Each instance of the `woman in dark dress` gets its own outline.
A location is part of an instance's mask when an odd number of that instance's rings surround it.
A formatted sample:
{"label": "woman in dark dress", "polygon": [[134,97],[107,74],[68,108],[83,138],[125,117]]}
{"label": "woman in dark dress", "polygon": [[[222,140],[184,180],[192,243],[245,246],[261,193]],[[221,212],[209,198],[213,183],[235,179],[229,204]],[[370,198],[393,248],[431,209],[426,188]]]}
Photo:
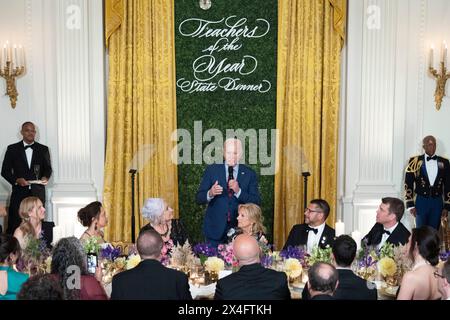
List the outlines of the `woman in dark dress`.
{"label": "woman in dark dress", "polygon": [[188,238],[185,228],[179,219],[173,219],[173,210],[163,198],[148,198],[146,201],[142,210],[142,214],[144,218],[151,221],[140,230],[154,229],[160,234],[165,244],[170,248],[174,245],[183,245]]}
{"label": "woman in dark dress", "polygon": [[14,235],[19,242],[22,249],[26,249],[29,239],[40,239],[45,242],[47,248],[51,249],[52,245],[51,244],[53,240],[53,231],[54,223],[43,221],[45,217],[45,209],[41,201],[38,197],[28,197],[23,199],[19,208],[19,214],[22,219],[20,226],[15,230]]}

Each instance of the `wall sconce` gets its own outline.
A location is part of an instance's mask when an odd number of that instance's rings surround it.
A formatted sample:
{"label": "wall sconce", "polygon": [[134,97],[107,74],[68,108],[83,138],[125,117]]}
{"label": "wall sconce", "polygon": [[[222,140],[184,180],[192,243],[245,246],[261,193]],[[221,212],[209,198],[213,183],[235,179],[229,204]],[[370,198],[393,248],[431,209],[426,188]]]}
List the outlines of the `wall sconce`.
{"label": "wall sconce", "polygon": [[18,94],[16,86],[16,79],[25,73],[25,57],[24,48],[21,46],[17,47],[15,44],[12,48],[8,41],[3,47],[0,56],[0,76],[6,80],[6,93],[10,98],[12,108],[15,108],[16,106]]}
{"label": "wall sconce", "polygon": [[435,70],[433,65],[434,55],[434,44],[431,45],[429,61],[429,71],[436,80],[435,100],[436,104],[436,110],[440,110],[442,103],[443,98],[446,94],[445,93],[446,80],[450,78],[450,73],[447,73],[447,45],[444,40],[442,47],[441,54],[440,69],[439,73],[436,69]]}

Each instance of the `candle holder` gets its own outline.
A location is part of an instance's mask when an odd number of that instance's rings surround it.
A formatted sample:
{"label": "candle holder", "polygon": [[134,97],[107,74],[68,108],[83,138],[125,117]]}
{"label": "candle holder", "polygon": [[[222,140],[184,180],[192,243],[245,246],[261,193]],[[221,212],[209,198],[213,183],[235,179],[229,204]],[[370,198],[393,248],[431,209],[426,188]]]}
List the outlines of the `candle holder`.
{"label": "candle holder", "polygon": [[0,76],[6,80],[6,95],[10,96],[11,107],[15,109],[17,102],[17,98],[19,94],[16,87],[16,79],[21,76],[25,73],[25,60],[23,46],[18,48],[14,44],[14,52],[7,41],[7,43],[3,48],[1,55],[0,72]]}
{"label": "candle holder", "polygon": [[431,66],[429,67],[429,71],[432,76],[436,79],[436,87],[435,94],[436,110],[440,110],[442,103],[443,97],[446,96],[445,89],[446,83],[447,81],[450,77],[450,73],[447,73],[447,69],[443,60],[441,63],[440,61],[440,70],[439,72]]}

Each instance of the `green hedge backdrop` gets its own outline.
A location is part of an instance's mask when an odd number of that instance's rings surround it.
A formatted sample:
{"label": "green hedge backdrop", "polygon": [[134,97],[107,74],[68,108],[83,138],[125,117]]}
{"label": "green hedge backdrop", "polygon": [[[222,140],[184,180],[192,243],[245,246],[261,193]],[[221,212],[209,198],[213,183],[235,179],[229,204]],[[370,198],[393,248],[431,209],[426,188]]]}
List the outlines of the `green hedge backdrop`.
{"label": "green hedge backdrop", "polygon": [[[258,26],[256,34],[260,34],[266,29],[266,23],[260,19],[265,19],[271,24],[267,35],[257,38],[240,37],[233,45],[243,45],[237,50],[216,50],[211,54],[216,60],[216,66],[223,59],[227,59],[226,63],[240,63],[245,55],[254,56],[258,64],[256,69],[252,74],[244,75],[234,72],[223,73],[206,82],[217,83],[219,79],[224,77],[239,78],[239,82],[247,84],[263,84],[263,90],[268,88],[266,80],[271,84],[270,90],[264,93],[240,91],[229,91],[219,88],[211,92],[189,92],[186,88],[182,89],[177,85],[177,125],[179,129],[186,129],[191,133],[192,163],[183,163],[178,166],[180,216],[187,228],[193,242],[203,241],[202,227],[205,206],[196,205],[195,196],[206,165],[202,160],[201,164],[194,164],[194,149],[200,150],[200,143],[194,141],[194,122],[199,121],[196,127],[202,127],[202,132],[211,128],[216,128],[222,131],[225,139],[225,129],[256,129],[268,129],[268,141],[267,152],[270,156],[271,131],[276,125],[276,79],[277,17],[277,0],[252,1],[232,0],[213,1],[210,10],[200,9],[198,0],[176,0],[175,5],[175,14],[176,70],[177,84],[195,80],[193,69],[193,64],[196,59],[210,53],[203,51],[214,44],[221,38],[212,36],[207,37],[184,36],[193,32],[199,24],[194,21],[184,22],[180,31],[180,24],[187,19],[197,18],[209,21],[218,21],[234,15],[228,22],[233,23],[242,18],[247,18],[245,25],[251,30]],[[245,143],[246,163],[255,170],[259,178],[259,186],[262,199],[262,208],[269,241],[272,243],[274,187],[274,175],[261,175],[260,167],[268,167],[261,164],[259,156],[256,164],[248,163],[249,139]],[[225,21],[219,23],[209,24],[203,31],[209,28],[226,28]],[[245,71],[252,67],[252,58],[246,58]],[[179,157],[185,159],[189,158],[184,151],[180,150]],[[187,143],[187,138],[179,138],[178,143]],[[211,142],[206,140],[203,144],[203,150]],[[226,40],[221,40],[219,48],[224,44]],[[228,37],[230,43],[235,38]]]}

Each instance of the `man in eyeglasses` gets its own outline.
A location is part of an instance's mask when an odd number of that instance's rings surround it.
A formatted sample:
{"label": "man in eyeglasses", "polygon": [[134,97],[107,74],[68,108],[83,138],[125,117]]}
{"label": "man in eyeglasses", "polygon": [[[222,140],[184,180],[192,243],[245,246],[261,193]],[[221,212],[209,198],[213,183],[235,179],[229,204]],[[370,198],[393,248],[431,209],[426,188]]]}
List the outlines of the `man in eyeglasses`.
{"label": "man in eyeglasses", "polygon": [[31,122],[24,122],[21,128],[21,132],[23,140],[8,146],[2,166],[1,174],[12,186],[12,191],[9,209],[7,233],[12,234],[21,222],[18,211],[21,201],[25,198],[31,196],[37,196],[45,206],[45,187],[52,173],[52,169],[50,159],[50,155],[48,147],[35,141],[36,131],[35,125]]}
{"label": "man in eyeglasses", "polygon": [[450,165],[449,160],[436,155],[436,139],[432,136],[428,136],[423,139],[423,147],[425,154],[413,157],[409,160],[405,175],[405,197],[406,205],[409,211],[416,219],[416,227],[420,227],[423,225],[428,225],[439,231],[441,221],[441,217],[447,218],[450,207]]}
{"label": "man in eyeglasses", "polygon": [[435,275],[438,279],[438,289],[442,296],[442,300],[450,300],[450,259],[448,259],[444,264],[442,268],[439,271],[435,272]]}
{"label": "man in eyeglasses", "polygon": [[284,251],[289,246],[306,246],[306,251],[310,254],[315,246],[322,248],[331,247],[335,237],[335,230],[327,225],[325,223],[330,211],[330,207],[326,200],[320,199],[315,199],[310,202],[305,210],[305,223],[294,225],[290,232],[287,240],[283,248]]}

